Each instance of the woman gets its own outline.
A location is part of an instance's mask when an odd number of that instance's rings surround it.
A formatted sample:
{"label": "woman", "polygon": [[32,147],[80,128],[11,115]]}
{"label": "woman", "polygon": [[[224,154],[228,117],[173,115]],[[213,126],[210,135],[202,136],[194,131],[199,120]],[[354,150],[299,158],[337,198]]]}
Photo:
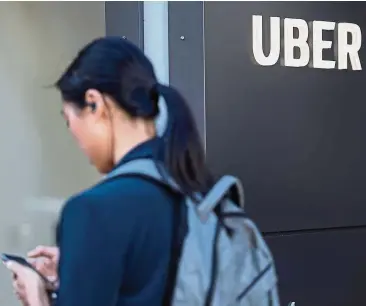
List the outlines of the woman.
{"label": "woman", "polygon": [[[184,100],[174,89],[158,84],[153,68],[150,62],[138,48],[122,38],[108,37],[98,39],[85,46],[56,83],[63,99],[63,115],[70,131],[85,154],[99,171],[104,174],[129,161],[141,158],[152,158],[163,163],[164,167],[186,195],[192,195],[196,192],[206,192],[211,184],[211,177],[205,165],[204,151],[192,116]],[[56,306],[147,306],[169,305],[174,279],[169,279],[174,273],[170,268],[174,260],[171,254],[173,223],[173,207],[180,204],[180,196],[152,182],[140,177],[118,177],[99,184],[71,198],[66,204],[60,217],[57,238],[60,255],[58,266],[59,285]],[[49,306],[44,285],[37,275],[31,270],[10,262],[8,267],[15,275],[16,288],[23,288],[23,302],[30,306]],[[158,100],[161,95],[165,99],[169,118],[164,135],[158,138],[154,121],[159,113]]]}

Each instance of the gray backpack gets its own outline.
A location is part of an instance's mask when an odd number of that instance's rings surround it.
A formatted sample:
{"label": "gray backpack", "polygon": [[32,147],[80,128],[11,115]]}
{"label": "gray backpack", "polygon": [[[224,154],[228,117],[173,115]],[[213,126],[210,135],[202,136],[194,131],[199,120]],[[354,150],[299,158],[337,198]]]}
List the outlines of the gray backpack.
{"label": "gray backpack", "polygon": [[[237,178],[230,176],[224,176],[214,186],[198,205],[186,197],[188,232],[181,247],[180,258],[174,277],[175,286],[172,290],[171,297],[171,306],[278,306],[277,278],[273,258],[270,251],[256,226],[244,213],[244,197],[242,185]],[[139,159],[124,164],[107,175],[106,179],[123,175],[140,175],[164,184],[173,189],[179,191],[175,183],[150,159]],[[233,189],[237,192],[239,200],[238,206],[226,197],[228,192]],[[215,214],[214,209],[220,204],[220,214]]]}

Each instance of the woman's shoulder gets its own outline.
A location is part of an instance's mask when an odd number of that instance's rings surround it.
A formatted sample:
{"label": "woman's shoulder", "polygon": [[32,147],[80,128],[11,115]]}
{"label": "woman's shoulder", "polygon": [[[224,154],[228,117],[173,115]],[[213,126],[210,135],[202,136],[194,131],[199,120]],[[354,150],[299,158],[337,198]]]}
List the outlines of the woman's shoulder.
{"label": "woman's shoulder", "polygon": [[[137,241],[140,234],[147,233],[152,236],[155,231],[157,235],[170,229],[175,198],[171,196],[158,186],[142,179],[130,177],[103,183],[76,195],[70,198],[66,203],[61,213],[57,233],[58,241],[68,235],[64,233],[66,229],[82,229],[90,234],[106,235],[120,239],[128,233]],[[70,236],[74,235],[71,231]]]}
{"label": "woman's shoulder", "polygon": [[71,197],[64,206],[64,211],[85,210],[97,212],[100,211],[105,211],[109,209],[117,212],[122,211],[147,209],[166,209],[172,202],[176,201],[176,196],[157,182],[140,177],[135,177],[130,176],[126,177],[121,177],[102,182],[86,190]]}

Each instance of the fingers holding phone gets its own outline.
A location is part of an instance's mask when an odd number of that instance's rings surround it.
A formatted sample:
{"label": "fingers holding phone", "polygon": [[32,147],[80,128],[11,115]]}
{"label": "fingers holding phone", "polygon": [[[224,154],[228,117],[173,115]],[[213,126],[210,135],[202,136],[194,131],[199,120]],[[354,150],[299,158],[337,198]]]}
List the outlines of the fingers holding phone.
{"label": "fingers holding phone", "polygon": [[58,247],[44,246],[39,246],[29,252],[28,255],[29,259],[32,264],[40,273],[44,275],[52,281],[55,281],[57,278],[57,273],[59,258],[59,251]]}
{"label": "fingers holding phone", "polygon": [[[43,279],[41,275],[31,266],[24,263],[23,258],[17,256],[11,255],[6,255],[7,259],[3,261],[6,266],[13,274],[13,276],[16,276],[13,281],[13,285],[15,293],[18,298],[24,306],[33,305],[45,305],[47,304],[42,302],[48,300],[48,294],[47,281]],[[2,254],[3,259],[5,254]],[[9,257],[13,257],[10,259]]]}
{"label": "fingers holding phone", "polygon": [[44,257],[48,258],[54,261],[55,263],[58,262],[59,258],[59,251],[58,247],[50,246],[45,246],[42,245],[38,246],[29,252],[28,252],[27,256],[31,258]]}
{"label": "fingers holding phone", "polygon": [[27,299],[26,291],[24,283],[13,273],[13,279],[12,284],[14,291],[14,293],[23,306],[29,306]]}

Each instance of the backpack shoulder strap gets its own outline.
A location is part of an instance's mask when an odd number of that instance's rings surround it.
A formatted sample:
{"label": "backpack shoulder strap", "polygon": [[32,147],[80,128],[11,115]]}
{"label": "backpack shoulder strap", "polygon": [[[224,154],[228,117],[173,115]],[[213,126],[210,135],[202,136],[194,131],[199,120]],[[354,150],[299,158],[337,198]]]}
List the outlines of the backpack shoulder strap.
{"label": "backpack shoulder strap", "polygon": [[[151,159],[137,159],[126,163],[117,168],[105,176],[102,182],[124,175],[137,175],[151,179],[167,187],[172,190],[181,194],[179,187],[177,185],[165,171],[163,166]],[[170,306],[171,303],[176,281],[176,275],[178,270],[178,266],[181,253],[180,233],[181,221],[182,217],[181,213],[182,207],[179,205],[174,205],[173,208],[173,221],[172,219],[173,231],[171,245],[171,254],[169,264],[168,276],[163,299],[163,306]]]}
{"label": "backpack shoulder strap", "polygon": [[111,172],[105,176],[102,180],[102,182],[111,179],[115,178],[119,176],[128,175],[137,175],[145,177],[150,178],[171,188],[176,191],[180,191],[177,185],[165,171],[163,167],[159,165],[159,163],[151,159],[145,158],[147,159],[139,159],[133,160],[122,165]]}
{"label": "backpack shoulder strap", "polygon": [[239,179],[233,176],[227,175],[221,178],[211,189],[198,206],[197,208],[199,213],[201,217],[205,219],[211,211],[213,211],[216,206],[224,199],[225,195],[227,195],[229,191],[233,189],[237,192],[238,198],[239,203],[236,203],[242,208],[244,208],[244,191],[241,183]]}

